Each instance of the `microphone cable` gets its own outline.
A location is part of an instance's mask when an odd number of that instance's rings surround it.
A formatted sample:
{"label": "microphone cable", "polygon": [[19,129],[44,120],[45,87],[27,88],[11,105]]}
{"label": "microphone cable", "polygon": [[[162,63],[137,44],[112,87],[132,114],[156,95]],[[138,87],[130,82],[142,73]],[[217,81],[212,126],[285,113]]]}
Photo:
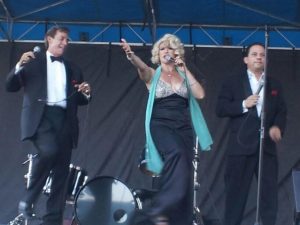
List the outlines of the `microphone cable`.
{"label": "microphone cable", "polygon": [[[55,104],[65,101],[69,100],[70,99],[77,93],[79,92],[76,90],[74,91],[70,94],[70,95],[65,98],[61,100],[55,101],[52,102],[45,99],[37,99],[38,102],[42,102],[46,103]],[[82,93],[87,99],[88,103],[86,109],[87,107],[86,111],[86,115],[83,123],[84,124],[83,129],[83,131],[87,129],[87,125],[89,110],[91,95],[88,95],[84,93]]]}
{"label": "microphone cable", "polygon": [[70,95],[63,99],[56,101],[48,101],[47,99],[43,99],[41,98],[37,99],[37,102],[41,102],[53,104],[61,103],[61,102],[69,100],[70,98],[74,96],[77,92],[76,90],[74,91],[70,94]]}
{"label": "microphone cable", "polygon": [[[70,94],[70,95],[63,99],[56,101],[49,101],[46,99],[39,98],[35,100],[37,101],[35,102],[34,103],[23,106],[22,109],[26,108],[30,106],[35,103],[41,103],[41,102],[45,103],[56,104],[61,102],[66,101],[70,99],[77,93],[79,92],[76,90],[74,91]],[[81,94],[85,95],[88,101],[89,104],[90,100],[91,96],[89,95],[87,95],[84,93]]]}
{"label": "microphone cable", "polygon": [[[237,139],[238,145],[239,143],[242,147],[246,148],[249,147],[253,147],[257,145],[257,143],[251,144],[251,145],[243,143],[243,141],[241,139],[241,133],[244,128],[247,129],[246,124],[247,120],[248,120],[251,113],[256,113],[255,109],[255,105],[254,107],[249,109],[245,118],[242,122],[242,123],[238,130],[237,135]],[[259,129],[258,131],[260,131]],[[259,139],[259,136],[258,137]]]}
{"label": "microphone cable", "polygon": [[56,104],[62,102],[62,101],[66,101],[70,99],[72,97],[77,93],[77,91],[73,91],[70,95],[65,98],[61,100],[50,102],[52,101],[49,101],[46,99],[39,98],[35,100],[34,101],[33,103],[23,106],[22,109],[27,109],[25,108],[29,107],[34,104],[41,103],[43,102],[44,103]]}
{"label": "microphone cable", "polygon": [[[248,120],[251,113],[256,113],[255,108],[256,110],[256,105],[254,106],[249,109],[248,110],[246,118],[244,120],[238,130],[237,135],[237,140],[239,144],[245,148],[250,147],[248,146],[253,147],[257,144],[255,144],[249,145],[248,143],[248,145],[243,143],[243,142],[240,137],[241,135],[241,131],[245,126],[245,129],[247,129],[245,125],[247,121]],[[259,95],[260,92],[264,86],[264,84],[263,79],[260,83],[258,88],[254,94],[257,95]],[[261,132],[259,127],[259,130],[257,131]]]}

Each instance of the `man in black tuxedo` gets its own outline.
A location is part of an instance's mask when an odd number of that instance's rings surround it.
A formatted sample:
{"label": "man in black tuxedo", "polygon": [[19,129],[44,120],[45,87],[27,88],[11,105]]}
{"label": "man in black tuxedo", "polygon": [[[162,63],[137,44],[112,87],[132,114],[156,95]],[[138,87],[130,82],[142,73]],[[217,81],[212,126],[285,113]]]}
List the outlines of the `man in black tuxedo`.
{"label": "man in black tuxedo", "polygon": [[264,77],[265,47],[259,43],[255,43],[247,47],[244,62],[247,66],[247,71],[241,74],[233,76],[227,78],[223,84],[218,97],[216,112],[219,117],[229,117],[229,139],[227,149],[225,172],[225,187],[226,191],[224,225],[239,225],[241,224],[251,182],[254,174],[257,176],[258,171],[260,135],[261,114],[262,104],[265,103],[265,130],[263,150],[263,165],[261,185],[260,218],[264,225],[274,225],[276,221],[277,208],[277,192],[278,164],[277,159],[276,144],[281,140],[285,126],[286,120],[286,106],[283,97],[281,85],[275,80],[268,76],[266,78],[266,85],[263,85]]}
{"label": "man in black tuxedo", "polygon": [[77,109],[78,105],[83,105],[88,104],[90,96],[90,85],[84,81],[80,69],[71,62],[62,57],[68,44],[68,38],[69,30],[64,27],[53,27],[45,34],[45,43],[47,51],[44,53],[25,52],[21,57],[15,68],[11,70],[7,77],[6,86],[7,91],[13,92],[18,91],[22,88],[24,89],[23,107],[21,117],[21,138],[32,143],[33,148],[30,152],[34,152],[38,155],[33,159],[32,175],[31,180],[25,195],[19,204],[19,213],[22,213],[25,218],[31,218],[33,215],[33,207],[38,198],[49,174],[52,170],[52,181],[51,192],[47,201],[46,213],[43,217],[43,225],[61,225],[66,198],[66,181],[68,177],[72,148],[76,147],[78,138],[78,126]]}

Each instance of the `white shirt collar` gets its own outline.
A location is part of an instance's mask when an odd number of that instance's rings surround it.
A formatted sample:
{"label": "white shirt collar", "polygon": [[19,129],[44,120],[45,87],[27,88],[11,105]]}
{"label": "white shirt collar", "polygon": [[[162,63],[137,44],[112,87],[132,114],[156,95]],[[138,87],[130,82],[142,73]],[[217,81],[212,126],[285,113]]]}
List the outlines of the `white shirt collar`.
{"label": "white shirt collar", "polygon": [[247,70],[248,78],[251,79],[255,79],[257,82],[263,79],[264,75],[264,71],[262,74],[260,77],[261,78],[257,81],[255,74],[248,69]]}

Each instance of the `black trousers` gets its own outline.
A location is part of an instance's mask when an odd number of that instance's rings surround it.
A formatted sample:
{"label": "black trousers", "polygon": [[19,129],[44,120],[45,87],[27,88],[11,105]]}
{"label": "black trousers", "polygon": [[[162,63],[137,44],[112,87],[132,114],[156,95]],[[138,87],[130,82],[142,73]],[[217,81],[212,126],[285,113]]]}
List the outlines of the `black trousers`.
{"label": "black trousers", "polygon": [[[227,163],[225,173],[226,203],[225,201],[225,225],[239,225],[242,223],[243,215],[245,208],[252,179],[254,174],[257,176],[258,172],[258,153],[250,156],[243,155],[233,156],[227,156]],[[263,167],[261,183],[260,217],[264,225],[274,225],[276,221],[277,210],[278,206],[278,187],[277,183],[278,175],[278,167],[277,156],[266,153],[263,154]]]}
{"label": "black trousers", "polygon": [[50,171],[52,171],[52,180],[51,191],[48,200],[47,199],[46,213],[43,217],[43,225],[62,225],[63,213],[66,197],[66,183],[69,171],[69,166],[71,157],[72,145],[72,139],[68,127],[65,110],[59,107],[53,106],[46,106],[41,122],[34,137],[30,139],[37,155],[33,160],[32,175],[31,182],[26,194],[22,200],[30,204],[34,204],[37,200],[49,175]]}

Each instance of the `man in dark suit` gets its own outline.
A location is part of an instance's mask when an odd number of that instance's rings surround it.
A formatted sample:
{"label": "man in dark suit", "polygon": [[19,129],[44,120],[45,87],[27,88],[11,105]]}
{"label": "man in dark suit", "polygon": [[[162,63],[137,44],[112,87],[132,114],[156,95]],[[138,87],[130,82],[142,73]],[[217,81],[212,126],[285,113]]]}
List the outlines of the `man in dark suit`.
{"label": "man in dark suit", "polygon": [[71,62],[62,57],[65,50],[68,44],[68,38],[69,30],[64,27],[53,27],[45,34],[45,43],[47,51],[44,53],[25,52],[21,57],[15,68],[8,74],[6,84],[7,91],[14,92],[23,88],[24,92],[23,105],[21,117],[21,138],[32,143],[33,148],[30,152],[34,152],[38,155],[33,159],[32,175],[30,184],[27,187],[26,194],[19,204],[19,213],[22,213],[25,218],[31,218],[33,215],[33,207],[38,198],[49,175],[50,171],[52,172],[52,181],[51,192],[47,201],[46,213],[43,217],[43,225],[61,225],[66,198],[66,181],[68,177],[72,148],[76,147],[78,138],[78,126],[77,109],[78,105],[86,105],[89,101],[91,88],[89,84],[84,82],[80,69]]}
{"label": "man in dark suit", "polygon": [[226,191],[224,225],[239,225],[241,224],[251,182],[254,174],[258,176],[258,170],[260,137],[261,111],[264,102],[265,128],[263,146],[263,166],[261,184],[260,217],[264,225],[274,225],[276,221],[277,207],[277,187],[278,167],[276,147],[276,143],[281,140],[285,126],[286,120],[286,106],[283,97],[281,86],[277,81],[268,76],[266,78],[266,85],[263,85],[264,77],[265,49],[263,45],[259,43],[255,43],[247,47],[244,62],[247,66],[247,72],[227,78],[223,84],[218,97],[216,112],[219,117],[228,117],[230,131],[226,159],[225,178],[225,187]]}

